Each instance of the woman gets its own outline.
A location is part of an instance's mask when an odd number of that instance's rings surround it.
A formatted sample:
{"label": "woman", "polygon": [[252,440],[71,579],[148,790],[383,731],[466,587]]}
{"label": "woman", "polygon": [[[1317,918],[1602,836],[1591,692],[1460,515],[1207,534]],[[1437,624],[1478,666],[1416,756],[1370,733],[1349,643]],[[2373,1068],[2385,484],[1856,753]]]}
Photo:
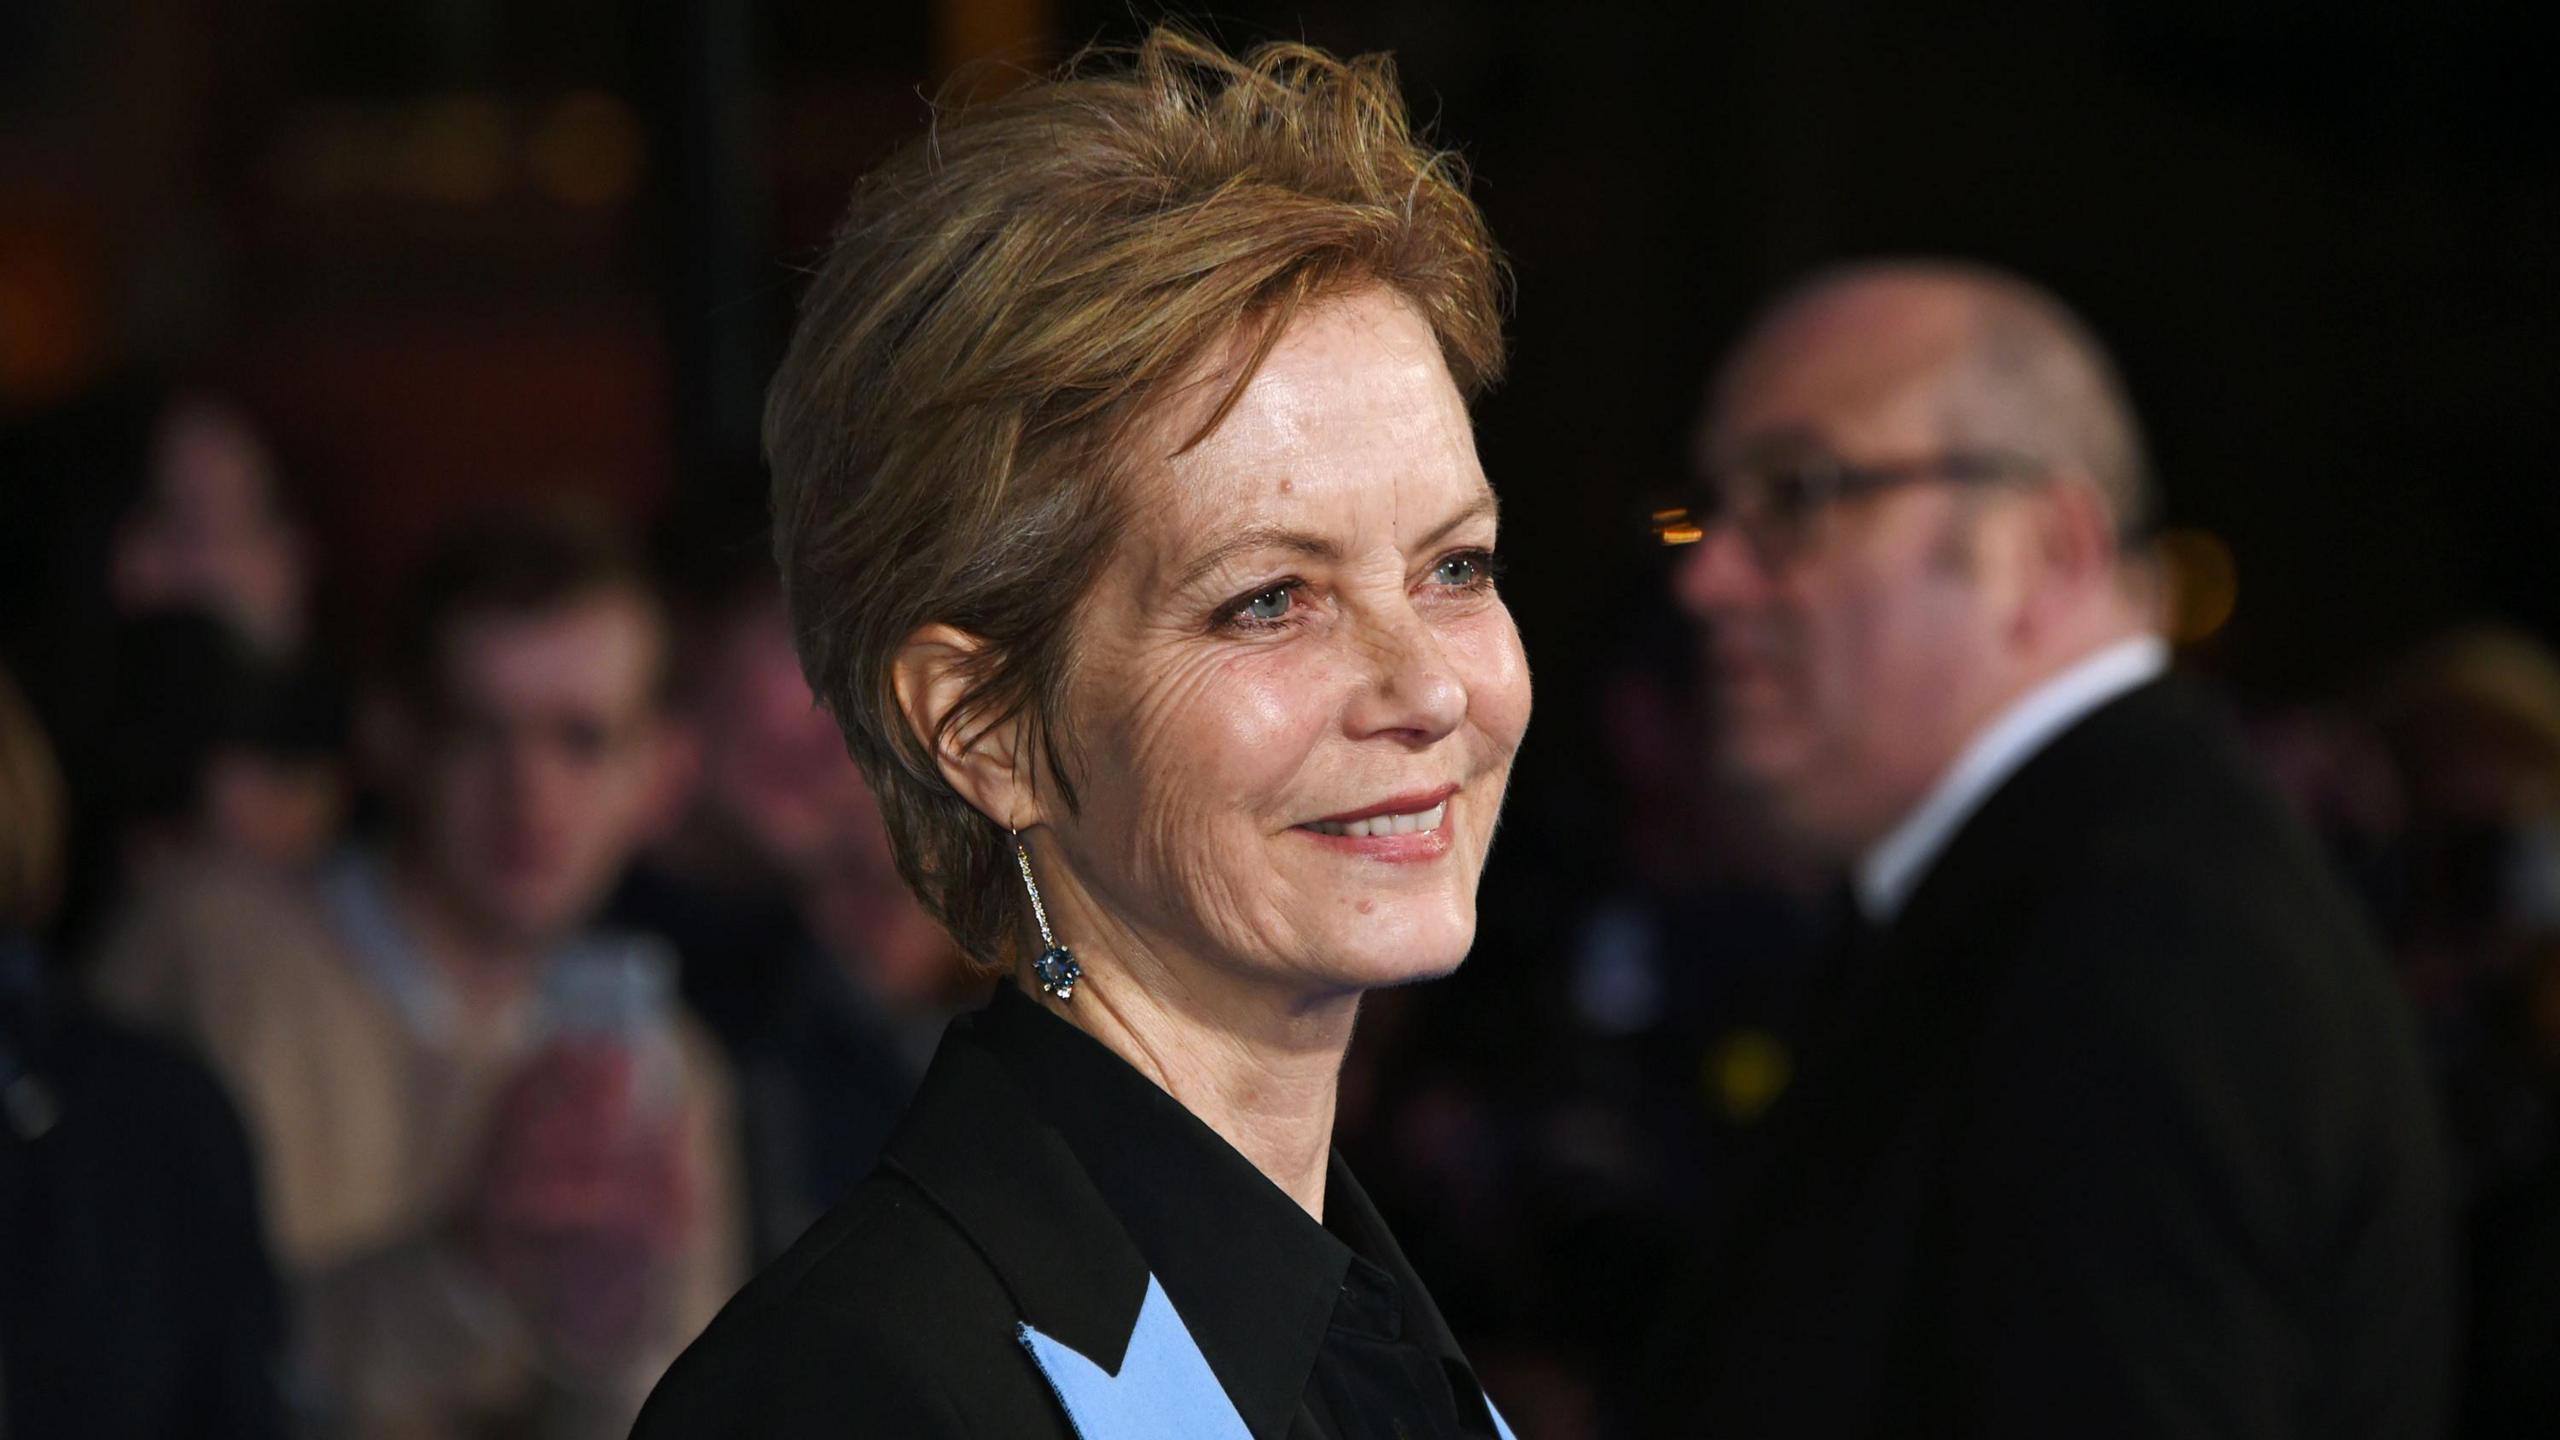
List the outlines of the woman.
{"label": "woman", "polygon": [[878,1173],[735,1302],[659,1388],[641,1436],[1493,1437],[1506,1434],[1418,1279],[1329,1144],[1338,1075],[1362,991],[1450,972],[1472,943],[1475,889],[1530,699],[1517,633],[1492,584],[1495,514],[1464,404],[1499,367],[1499,261],[1448,160],[1412,140],[1386,62],[1272,45],[1239,62],[1182,35],[1153,33],[1123,69],[1083,71],[959,114],[866,180],[815,283],[768,409],[780,559],[805,665],[881,798],[902,874],[973,958],[1015,976],[987,1009],[954,1025]]}

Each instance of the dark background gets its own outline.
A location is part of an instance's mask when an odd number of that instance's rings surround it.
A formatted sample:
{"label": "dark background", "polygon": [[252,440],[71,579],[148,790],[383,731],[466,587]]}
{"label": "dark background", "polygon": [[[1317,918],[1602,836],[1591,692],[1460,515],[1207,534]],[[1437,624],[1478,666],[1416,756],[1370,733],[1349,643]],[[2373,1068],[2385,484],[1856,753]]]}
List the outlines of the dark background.
{"label": "dark background", "polygon": [[[2296,6],[2250,0],[1929,6],[1850,0],[1746,0],[1699,6],[1314,0],[1189,12],[1231,45],[1277,35],[1397,53],[1413,102],[1466,157],[1519,277],[1512,378],[1481,408],[1484,453],[1511,510],[1512,590],[1546,693],[1537,757],[1567,754],[1574,692],[1656,582],[1622,522],[1645,489],[1677,473],[1701,378],[1758,297],[1828,259],[1880,252],[1947,252],[2007,263],[2060,289],[2119,349],[2155,435],[2173,521],[2219,534],[2237,557],[2239,607],[2198,659],[2260,695],[2351,690],[2392,650],[2450,620],[2490,613],[2560,632],[2549,554],[2560,524],[2541,420],[2552,376],[2560,175],[2542,138],[2549,33],[2528,5]],[[99,376],[140,366],[209,378],[243,395],[273,430],[356,616],[419,536],[453,509],[530,487],[590,488],[646,507],[751,492],[755,406],[797,283],[858,170],[924,124],[927,94],[993,84],[1093,39],[1127,38],[1150,9],[1066,0],[887,5],[798,0],[664,2],[31,0],[1,20],[0,406],[23,415]]]}
{"label": "dark background", "polygon": [[[1642,1100],[1715,1088],[1695,1053],[1562,1046],[1561,971],[1672,852],[1734,843],[1645,809],[1670,749],[1627,743],[1677,705],[1627,709],[1626,677],[1680,673],[1690,648],[1633,519],[1650,492],[1680,477],[1703,378],[1759,300],[1820,264],[1879,252],[1959,254],[2013,267],[2058,289],[2117,348],[2153,434],[2171,522],[2234,561],[2237,607],[2189,637],[2186,657],[2262,710],[2358,701],[2410,645],[2458,623],[2495,618],[2560,641],[2560,504],[2545,426],[2560,336],[2560,169],[2545,138],[2551,27],[2527,4],[2292,6],[2253,0],[1927,5],[1870,0],[1740,0],[1697,6],[1313,0],[1181,12],[1233,47],[1270,37],[1397,54],[1411,102],[1465,158],[1518,279],[1510,379],[1479,407],[1482,453],[1506,504],[1507,588],[1537,672],[1539,709],[1486,889],[1485,947],[1456,982],[1374,1002],[1363,1039],[1383,1061],[1346,1082],[1345,1143],[1377,1185],[1373,1155],[1438,1157],[1377,1188],[1475,1353],[1527,1395],[1547,1335],[1619,1345],[1643,1308],[1619,1298],[1660,1270],[1658,1236],[1627,1232],[1630,1211],[1677,1219],[1684,1183],[1656,1158],[1691,1115]],[[320,545],[324,640],[347,669],[362,667],[390,584],[440,526],[489,502],[560,490],[600,496],[639,523],[754,542],[757,410],[797,292],[857,173],[927,124],[931,96],[997,88],[1094,40],[1128,40],[1156,9],[1082,0],[366,0],[12,0],[0,6],[0,435],[140,377],[228,391],[261,421]],[[1748,1014],[1754,951],[1785,957],[1784,916],[1724,908],[1673,935],[1697,1014]],[[29,603],[51,536],[0,502],[0,607]],[[1406,1099],[1362,1132],[1362,1086]],[[1462,1235],[1433,1221],[1460,1211],[1497,1218]]]}

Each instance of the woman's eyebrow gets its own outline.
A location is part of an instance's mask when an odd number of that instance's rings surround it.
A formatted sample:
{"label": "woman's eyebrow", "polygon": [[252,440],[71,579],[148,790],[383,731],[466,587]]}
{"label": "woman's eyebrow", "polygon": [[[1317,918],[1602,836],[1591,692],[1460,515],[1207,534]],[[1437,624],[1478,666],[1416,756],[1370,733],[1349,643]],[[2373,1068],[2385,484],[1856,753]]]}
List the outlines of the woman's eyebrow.
{"label": "woman's eyebrow", "polygon": [[1308,559],[1333,560],[1340,558],[1340,549],[1331,539],[1309,532],[1274,526],[1253,526],[1234,533],[1201,555],[1185,568],[1176,585],[1177,590],[1189,589],[1225,564],[1241,555],[1267,549],[1282,550]]}
{"label": "woman's eyebrow", "polygon": [[[1189,589],[1238,556],[1268,549],[1283,551],[1307,559],[1325,561],[1340,559],[1341,548],[1329,537],[1279,526],[1254,526],[1238,531],[1205,552],[1186,567],[1174,587],[1177,591]],[[1480,491],[1464,506],[1422,537],[1416,548],[1429,550],[1461,527],[1498,514],[1498,502],[1489,487]]]}
{"label": "woman's eyebrow", "polygon": [[1478,520],[1498,517],[1499,507],[1495,494],[1489,487],[1478,491],[1471,501],[1424,536],[1415,548],[1425,550],[1434,548],[1456,531]]}

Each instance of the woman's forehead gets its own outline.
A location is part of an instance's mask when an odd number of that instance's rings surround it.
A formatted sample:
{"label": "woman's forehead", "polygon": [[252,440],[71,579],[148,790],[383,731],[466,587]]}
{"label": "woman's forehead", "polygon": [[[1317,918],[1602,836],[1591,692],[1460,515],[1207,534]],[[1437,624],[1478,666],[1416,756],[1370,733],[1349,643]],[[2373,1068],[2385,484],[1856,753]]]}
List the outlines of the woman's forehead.
{"label": "woman's forehead", "polygon": [[1485,488],[1468,416],[1427,324],[1389,292],[1374,291],[1320,307],[1300,317],[1279,340],[1215,429],[1185,450],[1136,469],[1132,513],[1168,536],[1255,523],[1398,525],[1400,511],[1439,512],[1473,503]]}

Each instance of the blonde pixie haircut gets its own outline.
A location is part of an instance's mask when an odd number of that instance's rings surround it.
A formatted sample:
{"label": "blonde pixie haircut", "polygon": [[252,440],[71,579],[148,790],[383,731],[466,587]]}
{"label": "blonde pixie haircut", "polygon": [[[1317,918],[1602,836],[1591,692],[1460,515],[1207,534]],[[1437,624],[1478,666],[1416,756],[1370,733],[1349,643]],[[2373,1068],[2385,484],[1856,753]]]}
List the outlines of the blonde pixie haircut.
{"label": "blonde pixie haircut", "polygon": [[[802,664],[879,798],[901,875],[980,966],[1010,966],[1027,931],[1007,835],[946,783],[932,743],[1020,717],[1063,803],[1073,811],[1072,739],[1060,726],[1080,600],[1112,554],[1140,430],[1182,383],[1234,347],[1242,355],[1198,439],[1216,426],[1294,315],[1304,306],[1375,285],[1402,297],[1434,330],[1455,383],[1471,401],[1499,374],[1504,272],[1457,160],[1416,138],[1385,55],[1342,60],[1300,44],[1266,44],[1237,59],[1186,33],[1158,28],[1132,52],[1085,55],[1052,79],[950,114],[863,179],[809,291],[765,413],[778,557]],[[913,631],[939,621],[984,642],[943,737],[915,736],[896,701],[892,664]]]}

